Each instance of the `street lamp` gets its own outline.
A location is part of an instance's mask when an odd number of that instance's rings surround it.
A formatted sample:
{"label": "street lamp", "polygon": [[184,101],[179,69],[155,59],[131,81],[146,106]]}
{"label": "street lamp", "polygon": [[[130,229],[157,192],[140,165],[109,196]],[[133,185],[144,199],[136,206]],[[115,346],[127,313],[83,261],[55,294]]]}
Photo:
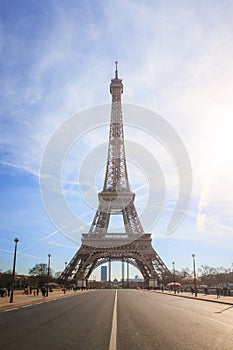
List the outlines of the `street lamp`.
{"label": "street lamp", "polygon": [[48,298],[49,290],[49,281],[50,267],[50,262],[51,254],[48,254],[48,266],[47,281],[47,296]]}
{"label": "street lamp", "polygon": [[174,287],[174,294],[176,294],[176,283],[175,268],[175,262],[172,262],[173,268],[173,273]]}
{"label": "street lamp", "polygon": [[192,254],[193,260],[193,267],[194,281],[195,296],[196,298],[197,296],[197,287],[196,274],[195,259],[195,254]]}
{"label": "street lamp", "polygon": [[16,238],[14,240],[15,244],[14,257],[13,265],[12,278],[12,286],[11,288],[10,303],[14,302],[13,301],[14,285],[15,275],[15,270],[16,260],[17,244],[19,240],[20,239]]}
{"label": "street lamp", "polygon": [[[66,280],[65,278],[64,289],[64,294],[66,291]],[[65,261],[65,270],[66,272],[67,265],[67,261]]]}

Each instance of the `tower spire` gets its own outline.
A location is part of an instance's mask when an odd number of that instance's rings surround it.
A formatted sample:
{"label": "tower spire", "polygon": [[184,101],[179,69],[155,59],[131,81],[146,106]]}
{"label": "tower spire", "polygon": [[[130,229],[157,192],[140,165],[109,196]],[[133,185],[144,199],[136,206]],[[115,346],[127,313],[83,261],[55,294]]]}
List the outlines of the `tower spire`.
{"label": "tower spire", "polygon": [[115,71],[115,79],[118,79],[118,61],[115,61],[116,68]]}

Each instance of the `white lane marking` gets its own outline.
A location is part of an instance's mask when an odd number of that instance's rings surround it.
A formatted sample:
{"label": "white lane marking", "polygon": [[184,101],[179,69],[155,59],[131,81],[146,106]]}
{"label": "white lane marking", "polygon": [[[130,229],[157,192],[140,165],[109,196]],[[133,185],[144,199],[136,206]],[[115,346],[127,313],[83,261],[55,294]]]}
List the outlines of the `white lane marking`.
{"label": "white lane marking", "polygon": [[8,312],[19,309],[18,307],[14,308],[5,310],[2,311],[4,312]]}
{"label": "white lane marking", "polygon": [[117,291],[116,289],[114,305],[113,310],[112,324],[111,335],[110,341],[109,350],[115,350],[117,349],[116,345],[117,346],[116,342],[117,336]]}
{"label": "white lane marking", "polygon": [[34,304],[30,304],[26,305],[23,305],[22,308],[25,308],[30,307]]}

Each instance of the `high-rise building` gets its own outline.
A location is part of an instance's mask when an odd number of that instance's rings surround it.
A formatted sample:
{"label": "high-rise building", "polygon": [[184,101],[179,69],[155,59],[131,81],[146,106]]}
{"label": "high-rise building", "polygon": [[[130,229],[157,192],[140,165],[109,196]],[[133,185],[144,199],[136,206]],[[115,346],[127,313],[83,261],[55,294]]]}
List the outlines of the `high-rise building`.
{"label": "high-rise building", "polygon": [[101,282],[106,282],[107,280],[107,266],[101,266]]}

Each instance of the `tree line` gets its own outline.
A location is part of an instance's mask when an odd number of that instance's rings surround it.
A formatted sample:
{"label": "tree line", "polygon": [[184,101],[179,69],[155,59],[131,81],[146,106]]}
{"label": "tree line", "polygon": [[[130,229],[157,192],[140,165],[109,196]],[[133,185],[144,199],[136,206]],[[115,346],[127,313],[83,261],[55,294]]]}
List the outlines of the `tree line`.
{"label": "tree line", "polygon": [[[206,265],[201,265],[199,269],[198,267],[197,274],[198,284],[208,285],[210,287],[216,287],[220,285],[226,285],[230,283],[233,284],[233,269],[229,268],[221,267],[213,267]],[[179,271],[175,270],[175,275],[176,281],[182,284],[186,284],[190,282],[191,283],[193,279],[193,272],[192,270],[191,272],[189,268],[184,268]]]}
{"label": "tree line", "polygon": [[[213,267],[206,265],[201,265],[197,272],[198,282],[200,284],[208,285],[210,287],[215,287],[219,285],[226,285],[229,283],[233,283],[233,271],[231,268],[217,267]],[[34,287],[38,287],[40,288],[47,283],[48,279],[48,265],[43,263],[37,264],[28,271],[28,275],[20,275],[16,273],[15,278],[15,288],[23,288],[29,285]],[[180,283],[184,285],[185,284],[192,283],[193,279],[193,272],[188,267],[180,270],[175,270],[175,280]],[[0,272],[0,288],[7,288],[11,286],[12,280],[12,271],[8,270],[4,272]],[[49,274],[49,281],[56,283],[61,272],[54,272],[50,267]]]}
{"label": "tree line", "polygon": [[[27,286],[31,286],[40,288],[45,285],[47,284],[48,278],[48,265],[43,263],[38,263],[40,264],[37,264],[29,270],[28,275],[20,275],[16,273],[15,276],[15,288],[24,288]],[[0,272],[0,288],[7,288],[11,286],[12,280],[12,270],[8,270],[4,272]],[[50,267],[49,272],[49,282],[56,282],[61,273],[62,272],[54,272]]]}

